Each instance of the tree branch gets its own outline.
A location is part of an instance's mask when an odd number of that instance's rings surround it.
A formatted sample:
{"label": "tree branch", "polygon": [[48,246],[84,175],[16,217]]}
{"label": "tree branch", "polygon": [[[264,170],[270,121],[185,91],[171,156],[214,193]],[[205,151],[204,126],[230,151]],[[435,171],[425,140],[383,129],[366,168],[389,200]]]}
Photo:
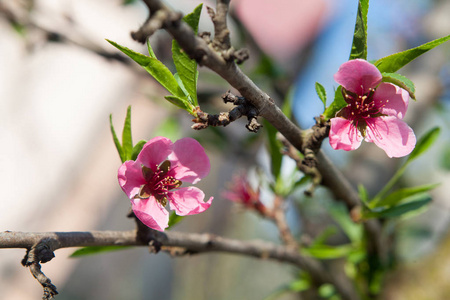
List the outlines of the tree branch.
{"label": "tree branch", "polygon": [[44,244],[51,252],[61,248],[92,246],[122,245],[133,246],[148,246],[152,241],[162,244],[161,250],[172,253],[170,247],[184,248],[184,253],[190,253],[221,252],[244,255],[258,258],[275,260],[297,266],[310,274],[315,284],[332,283],[344,299],[354,300],[359,299],[353,289],[352,283],[344,278],[335,278],[328,273],[318,261],[301,255],[291,248],[257,240],[253,241],[243,241],[225,238],[209,234],[199,234],[170,231],[162,232],[150,230],[146,238],[138,237],[135,230],[132,231],[103,231],[81,232],[39,232],[35,233],[6,231],[0,233],[0,248],[23,248],[30,249],[39,245]]}
{"label": "tree branch", "polygon": [[[296,148],[301,152],[303,148],[302,130],[286,117],[275,103],[273,99],[256,86],[253,81],[244,74],[233,61],[228,61],[210,47],[205,40],[196,36],[190,27],[184,22],[168,24],[164,27],[173,37],[190,57],[218,74],[232,86],[239,91],[241,95],[255,107],[258,111],[258,115],[263,117],[268,121]],[[317,155],[318,163],[318,169],[322,173],[323,183],[330,187],[333,192],[336,187],[338,192],[335,195],[338,199],[343,201],[351,208],[359,205],[359,198],[357,193],[345,177],[320,150]],[[172,11],[159,0],[144,0],[151,11],[156,9],[166,11]],[[147,32],[144,26],[133,35],[145,36],[152,32]],[[155,14],[154,10],[151,14]]]}
{"label": "tree branch", "polygon": [[[299,152],[304,150],[302,132],[278,107],[273,99],[259,88],[251,79],[244,74],[234,61],[224,58],[221,53],[216,51],[203,39],[195,35],[190,26],[183,22],[164,22],[163,28],[168,31],[190,57],[218,74],[232,86],[239,91],[241,95],[257,109],[258,115],[263,117],[277,129]],[[322,184],[328,187],[338,201],[343,201],[351,212],[359,211],[360,207],[359,195],[339,169],[327,158],[321,149],[316,155],[318,169],[322,177]],[[383,248],[381,244],[381,227],[379,222],[374,219],[365,223],[372,251],[376,255],[384,257]],[[148,22],[156,11],[160,10],[170,15],[175,13],[159,0],[143,0],[150,10]],[[144,42],[153,31],[146,31],[145,24],[136,32],[132,33],[132,37],[138,41]],[[228,1],[217,0],[222,5]]]}

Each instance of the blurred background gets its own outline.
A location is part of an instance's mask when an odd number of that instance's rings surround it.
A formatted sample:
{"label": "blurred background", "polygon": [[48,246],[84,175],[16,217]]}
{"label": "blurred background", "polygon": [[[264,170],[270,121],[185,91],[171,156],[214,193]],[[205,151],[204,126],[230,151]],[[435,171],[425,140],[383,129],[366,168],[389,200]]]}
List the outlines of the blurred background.
{"label": "blurred background", "polygon": [[[168,93],[145,72],[106,42],[106,38],[147,55],[146,47],[133,41],[129,34],[147,19],[147,9],[140,1],[82,0],[0,0],[0,180],[1,184],[0,230],[37,231],[131,230],[135,223],[126,217],[130,202],[118,186],[116,174],[120,161],[109,131],[110,113],[117,131],[121,131],[127,107],[132,105],[132,130],[134,140],[149,139],[160,134],[175,139],[191,135],[202,143],[211,159],[212,171],[199,185],[207,196],[215,196],[212,207],[205,213],[184,219],[174,230],[190,232],[208,232],[238,239],[260,239],[279,243],[276,226],[220,196],[233,174],[258,165],[267,169],[268,156],[264,144],[264,131],[255,135],[246,131],[243,119],[224,128],[212,128],[199,132],[190,130],[190,116],[167,104],[163,97]],[[336,85],[332,76],[349,55],[357,6],[357,0],[233,0],[230,26],[234,48],[248,47],[252,57],[241,67],[259,86],[281,104],[290,92],[294,118],[303,128],[310,127],[323,108],[315,92],[314,83],[319,81],[331,96]],[[279,263],[225,254],[203,254],[190,257],[172,258],[163,253],[154,256],[143,247],[82,258],[67,258],[75,249],[58,250],[54,259],[42,268],[58,288],[60,299],[264,299],[296,277],[298,270]],[[450,270],[450,239],[448,234],[450,193],[450,45],[446,43],[422,56],[399,72],[416,83],[417,102],[411,102],[406,120],[418,136],[435,126],[441,127],[441,136],[429,152],[411,165],[400,185],[407,186],[441,182],[433,192],[433,203],[426,212],[393,225],[397,231],[396,252],[399,264],[386,281],[387,287],[381,299],[448,299]],[[373,60],[450,34],[450,2],[443,0],[378,0],[371,2],[368,20],[368,59]],[[363,183],[373,196],[388,180],[402,160],[388,159],[384,152],[372,144],[364,143],[360,150],[352,152],[332,151],[325,141],[324,149],[355,185]],[[333,202],[328,191],[320,188],[313,198],[306,198],[300,190],[289,199],[288,218],[294,234],[307,233],[313,236],[323,230],[328,221],[327,210]],[[15,249],[0,249],[0,299],[36,299],[41,298],[42,288],[19,263],[26,251]],[[206,68],[200,68],[199,99],[203,111],[217,113],[231,108],[221,103],[220,95],[231,87]],[[158,32],[150,39],[157,56],[171,68],[171,38],[164,32]],[[190,13],[201,1],[171,0],[168,4],[184,13]],[[199,31],[212,31],[212,26],[204,7]],[[262,200],[270,206],[270,193],[263,193]],[[297,295],[285,294],[278,299],[298,299]],[[215,7],[215,2],[203,1],[208,6]]]}

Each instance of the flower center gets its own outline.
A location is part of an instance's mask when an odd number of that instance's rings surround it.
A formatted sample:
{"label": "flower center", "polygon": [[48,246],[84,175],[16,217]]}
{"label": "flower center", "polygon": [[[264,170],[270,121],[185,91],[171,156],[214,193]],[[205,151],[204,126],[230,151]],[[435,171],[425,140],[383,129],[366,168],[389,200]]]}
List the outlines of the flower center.
{"label": "flower center", "polygon": [[346,108],[343,116],[352,122],[354,126],[358,128],[360,132],[364,135],[367,124],[366,120],[372,118],[382,116],[381,109],[384,105],[381,106],[374,101],[373,97],[375,90],[371,88],[367,94],[359,95],[343,89],[342,90],[343,95],[345,100],[348,104]]}
{"label": "flower center", "polygon": [[142,166],[142,172],[143,176],[146,181],[146,184],[141,185],[139,193],[136,196],[137,198],[146,199],[152,195],[163,206],[167,206],[167,198],[169,191],[179,187],[183,183],[179,180],[178,180],[172,176],[168,175],[170,168],[170,161],[166,160],[158,166],[156,166],[156,170],[154,171],[150,168]]}
{"label": "flower center", "polygon": [[349,110],[350,116],[349,114],[349,119],[361,121],[372,117],[380,112],[379,108],[375,104],[373,100],[373,96],[375,91],[374,89],[370,89],[369,93],[362,95],[358,95],[343,89],[344,98],[348,104],[347,106]]}

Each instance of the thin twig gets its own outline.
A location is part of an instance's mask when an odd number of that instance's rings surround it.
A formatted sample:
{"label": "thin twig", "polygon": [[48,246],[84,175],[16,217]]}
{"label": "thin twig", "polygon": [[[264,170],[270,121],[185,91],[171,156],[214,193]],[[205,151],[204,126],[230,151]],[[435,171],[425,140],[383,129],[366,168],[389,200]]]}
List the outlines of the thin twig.
{"label": "thin twig", "polygon": [[47,246],[52,251],[62,248],[73,247],[117,245],[140,246],[148,246],[150,241],[156,241],[166,247],[182,247],[189,253],[222,252],[245,255],[262,259],[270,259],[292,264],[308,272],[316,284],[329,283],[333,284],[344,299],[355,300],[359,298],[351,287],[351,283],[347,282],[343,285],[344,278],[335,278],[328,273],[318,261],[301,255],[291,248],[262,241],[243,241],[225,238],[209,234],[198,234],[172,231],[160,232],[149,229],[147,239],[137,238],[137,231],[103,231],[81,232],[37,232],[39,233],[5,231],[0,233],[0,248],[30,248],[44,241]]}
{"label": "thin twig", "polygon": [[274,201],[273,212],[272,217],[280,233],[280,236],[284,244],[288,247],[294,250],[298,250],[299,245],[292,234],[291,230],[290,230],[286,220],[285,210],[284,203],[284,198],[279,195],[275,195]]}
{"label": "thin twig", "polygon": [[250,131],[256,133],[263,126],[257,122],[257,117],[258,113],[255,107],[250,103],[245,100],[245,98],[236,96],[229,91],[222,95],[222,99],[223,99],[225,103],[231,102],[236,106],[228,112],[222,112],[218,114],[212,115],[202,111],[200,107],[196,107],[195,114],[196,112],[197,117],[192,120],[195,124],[190,127],[197,130],[205,129],[209,126],[226,126],[243,116],[247,116],[248,122],[246,128]]}

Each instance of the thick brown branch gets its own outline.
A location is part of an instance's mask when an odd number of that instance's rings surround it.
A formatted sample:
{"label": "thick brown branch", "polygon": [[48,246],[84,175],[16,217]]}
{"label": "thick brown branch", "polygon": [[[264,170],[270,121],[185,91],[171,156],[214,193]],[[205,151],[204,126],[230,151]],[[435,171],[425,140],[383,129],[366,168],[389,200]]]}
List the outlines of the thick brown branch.
{"label": "thick brown branch", "polygon": [[54,251],[61,248],[72,247],[116,245],[147,246],[150,241],[156,241],[166,247],[180,247],[191,253],[216,252],[224,252],[245,255],[263,259],[270,259],[292,264],[310,273],[315,284],[330,283],[336,286],[343,299],[359,299],[352,289],[352,284],[342,278],[334,278],[324,270],[322,265],[318,261],[301,255],[296,251],[290,248],[261,241],[240,241],[207,234],[180,233],[172,231],[160,232],[150,230],[146,239],[138,238],[135,231],[103,231],[81,232],[61,232],[33,233],[4,231],[0,233],[0,248],[30,248],[43,241]]}

